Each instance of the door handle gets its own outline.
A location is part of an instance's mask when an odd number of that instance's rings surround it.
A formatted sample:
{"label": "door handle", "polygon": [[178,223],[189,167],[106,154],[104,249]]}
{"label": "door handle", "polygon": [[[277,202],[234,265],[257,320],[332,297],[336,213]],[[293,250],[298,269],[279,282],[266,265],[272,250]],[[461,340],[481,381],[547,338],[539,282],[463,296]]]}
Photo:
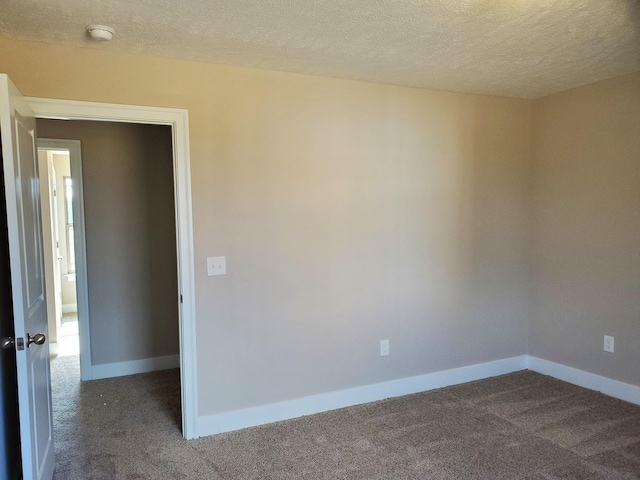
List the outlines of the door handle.
{"label": "door handle", "polygon": [[13,348],[15,344],[15,340],[11,337],[5,337],[0,340],[0,349],[8,349]]}
{"label": "door handle", "polygon": [[36,334],[32,337],[29,333],[27,333],[27,337],[28,341],[27,344],[27,348],[29,348],[31,344],[41,345],[45,343],[46,339],[45,335],[40,333]]}

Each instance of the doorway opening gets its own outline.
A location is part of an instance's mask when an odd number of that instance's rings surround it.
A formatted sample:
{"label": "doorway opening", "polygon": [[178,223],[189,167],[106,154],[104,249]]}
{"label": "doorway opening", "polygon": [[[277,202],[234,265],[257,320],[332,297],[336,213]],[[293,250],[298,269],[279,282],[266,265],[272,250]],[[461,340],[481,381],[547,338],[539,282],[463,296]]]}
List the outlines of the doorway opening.
{"label": "doorway opening", "polygon": [[51,142],[39,141],[38,158],[40,179],[41,207],[43,222],[43,241],[47,298],[47,310],[49,322],[49,344],[51,357],[78,356],[80,351],[78,320],[78,304],[76,284],[76,272],[74,202],[75,187],[71,172],[70,148],[62,142],[54,148]]}
{"label": "doorway opening", "polygon": [[[38,119],[87,120],[98,122],[115,122],[169,126],[171,130],[173,170],[173,189],[175,193],[175,221],[177,248],[179,309],[179,352],[182,428],[183,437],[189,439],[199,436],[197,425],[198,413],[197,399],[198,395],[196,378],[197,366],[196,354],[193,234],[191,207],[190,156],[189,150],[188,111],[181,109],[137,106],[36,98],[26,98],[29,104]],[[77,276],[79,320],[82,327],[82,281]],[[84,349],[81,328],[80,332],[81,348],[81,357]],[[76,241],[76,255],[79,246]]]}
{"label": "doorway opening", "polygon": [[[56,201],[64,207],[59,210],[58,221],[60,232],[58,239],[61,272],[86,283],[88,308],[79,307],[85,303],[78,302],[77,314],[80,319],[80,335],[88,338],[92,357],[82,356],[89,368],[89,375],[81,375],[84,381],[179,368],[179,301],[172,138],[169,126],[80,120],[37,119],[37,127],[41,142],[46,145],[50,138],[73,140],[80,143],[82,151],[81,162],[70,162],[69,170],[53,155],[58,187]],[[59,356],[75,336],[74,309],[66,307],[68,298],[62,300],[63,310],[58,334]],[[70,374],[77,372],[77,365],[53,359],[52,379],[60,379],[58,365]],[[54,384],[54,426],[61,413],[56,405],[56,389]],[[76,223],[75,205],[84,212],[84,220]],[[76,248],[72,238],[77,236],[79,245],[84,244],[84,248]],[[175,380],[179,386],[179,375],[170,375]],[[76,195],[77,186],[82,192],[82,196]],[[78,176],[79,163],[83,174]],[[59,145],[65,140],[55,140]],[[84,242],[79,238],[84,232]],[[180,427],[179,417],[175,423]]]}

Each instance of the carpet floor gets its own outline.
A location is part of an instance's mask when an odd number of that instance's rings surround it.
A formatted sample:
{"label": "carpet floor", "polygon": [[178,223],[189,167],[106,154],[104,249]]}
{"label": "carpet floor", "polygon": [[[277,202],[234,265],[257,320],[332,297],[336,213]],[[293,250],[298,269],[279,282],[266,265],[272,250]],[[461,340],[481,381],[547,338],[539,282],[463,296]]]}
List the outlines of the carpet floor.
{"label": "carpet floor", "polygon": [[56,458],[55,480],[78,479],[356,479],[640,479],[640,407],[529,371],[524,371],[419,394],[406,396],[195,440],[186,441],[181,437],[179,372],[174,370],[80,383],[77,357],[58,357],[52,363]]}

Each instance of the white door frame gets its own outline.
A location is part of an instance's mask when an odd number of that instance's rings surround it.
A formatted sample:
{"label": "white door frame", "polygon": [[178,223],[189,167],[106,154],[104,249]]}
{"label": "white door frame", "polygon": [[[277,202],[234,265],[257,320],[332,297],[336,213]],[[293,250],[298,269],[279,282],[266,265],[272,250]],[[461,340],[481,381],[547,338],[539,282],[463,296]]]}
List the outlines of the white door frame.
{"label": "white door frame", "polygon": [[[76,275],[77,310],[80,356],[80,371],[82,380],[92,380],[89,310],[88,305],[88,285],[86,255],[85,217],[84,212],[81,152],[81,142],[77,140],[38,138],[37,145],[39,150],[58,151],[64,151],[69,153],[70,169],[74,192],[72,203],[74,222],[74,232]],[[58,189],[65,195],[65,185]],[[47,283],[53,280],[45,279]]]}
{"label": "white door frame", "polygon": [[[175,194],[177,243],[179,315],[180,327],[180,350],[182,417],[182,430],[184,438],[196,438],[196,424],[198,412],[196,376],[197,372],[194,274],[191,187],[189,138],[188,125],[188,111],[184,109],[165,108],[111,104],[26,97],[37,118],[74,120],[113,121],[117,122],[168,125],[172,127],[174,184]],[[80,292],[78,292],[78,307],[80,308]]]}

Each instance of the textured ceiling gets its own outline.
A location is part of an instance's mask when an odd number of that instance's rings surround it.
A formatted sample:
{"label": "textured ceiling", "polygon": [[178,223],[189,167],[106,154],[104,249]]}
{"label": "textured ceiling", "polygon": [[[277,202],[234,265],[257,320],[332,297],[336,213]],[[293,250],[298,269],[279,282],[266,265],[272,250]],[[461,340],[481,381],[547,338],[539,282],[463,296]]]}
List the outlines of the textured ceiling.
{"label": "textured ceiling", "polygon": [[[151,55],[438,89],[529,98],[534,98],[603,79],[640,70],[640,0],[137,0],[0,0],[0,33],[15,37]],[[87,39],[85,27],[93,23],[110,25],[116,29],[115,39],[108,43],[96,44]]]}

